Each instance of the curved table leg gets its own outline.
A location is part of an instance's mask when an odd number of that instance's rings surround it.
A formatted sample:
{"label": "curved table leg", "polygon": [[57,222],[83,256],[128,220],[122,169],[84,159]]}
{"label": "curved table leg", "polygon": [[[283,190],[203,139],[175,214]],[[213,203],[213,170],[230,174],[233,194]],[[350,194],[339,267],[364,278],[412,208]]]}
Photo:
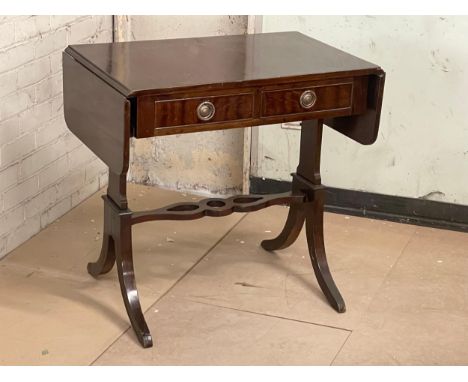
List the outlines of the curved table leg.
{"label": "curved table leg", "polygon": [[314,192],[314,202],[307,203],[306,212],[306,235],[308,244],[309,252],[315,275],[320,286],[327,299],[331,305],[337,312],[341,313],[345,312],[346,308],[345,303],[332,277],[327,260],[324,243],[323,226],[323,216],[324,194],[324,190],[319,190]]}
{"label": "curved table leg", "polygon": [[115,248],[113,238],[109,235],[105,234],[103,238],[103,242],[101,252],[99,257],[96,262],[92,262],[88,263],[87,267],[88,273],[94,277],[98,277],[100,275],[105,274],[112,270],[115,262]]}
{"label": "curved table leg", "polygon": [[121,215],[119,225],[119,233],[115,239],[115,246],[116,260],[119,280],[122,294],[126,310],[137,338],[143,347],[147,348],[153,345],[152,337],[147,325],[141,308],[136,283],[134,271],[132,249],[132,239],[131,232],[130,215]]}
{"label": "curved table leg", "polygon": [[294,243],[302,229],[304,223],[305,217],[305,210],[303,204],[292,204],[289,209],[289,211],[285,225],[282,231],[276,238],[262,241],[261,245],[265,250],[270,251],[287,248],[289,246]]}
{"label": "curved table leg", "polygon": [[88,272],[94,277],[107,273],[113,268],[115,261],[115,244],[112,235],[111,218],[110,214],[112,214],[106,200],[104,206],[104,219],[103,240],[101,252],[99,257],[96,262],[92,262],[88,263],[87,268]]}

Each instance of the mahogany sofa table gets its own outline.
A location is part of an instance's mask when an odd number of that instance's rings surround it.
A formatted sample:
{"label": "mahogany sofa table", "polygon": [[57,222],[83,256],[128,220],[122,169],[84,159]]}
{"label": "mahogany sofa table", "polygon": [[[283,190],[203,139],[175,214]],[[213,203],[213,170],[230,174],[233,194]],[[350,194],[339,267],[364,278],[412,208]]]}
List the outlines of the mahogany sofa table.
{"label": "mahogany sofa table", "polygon": [[[285,248],[295,241],[305,222],[310,257],[319,285],[332,307],[339,312],[345,312],[345,303],[331,276],[326,258],[323,235],[324,188],[320,176],[320,159],[323,123],[362,144],[371,144],[377,138],[385,75],[379,66],[370,63],[296,32],[133,42],[75,45],[67,47],[63,54],[64,100],[65,119],[69,129],[110,167],[107,194],[104,198],[104,230],[101,254],[95,263],[88,264],[88,272],[95,277],[110,271],[116,262],[123,300],[134,331],[143,347],[152,347],[152,338],[143,315],[137,291],[132,256],[132,225],[154,220],[187,220],[210,216],[224,216],[234,212],[254,211],[276,204],[290,204],[289,213],[283,230],[276,238],[262,241],[261,246],[269,251]],[[126,178],[129,165],[129,137],[140,138],[279,123],[302,120],[299,164],[293,176],[291,192],[272,195],[243,195],[225,199],[213,198],[194,203],[179,203],[149,211],[133,212],[127,206]]]}

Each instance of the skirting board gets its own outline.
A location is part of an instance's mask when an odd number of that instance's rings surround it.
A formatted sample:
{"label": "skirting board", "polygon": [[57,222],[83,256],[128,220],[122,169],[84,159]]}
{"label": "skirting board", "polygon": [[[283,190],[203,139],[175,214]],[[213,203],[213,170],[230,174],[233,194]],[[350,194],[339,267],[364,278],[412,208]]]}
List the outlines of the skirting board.
{"label": "skirting board", "polygon": [[[329,212],[366,217],[397,222],[465,232],[468,232],[468,206],[422,199],[379,194],[368,192],[326,187],[326,195],[325,210]],[[250,177],[250,193],[259,194],[285,192],[291,189],[291,182],[255,177]]]}

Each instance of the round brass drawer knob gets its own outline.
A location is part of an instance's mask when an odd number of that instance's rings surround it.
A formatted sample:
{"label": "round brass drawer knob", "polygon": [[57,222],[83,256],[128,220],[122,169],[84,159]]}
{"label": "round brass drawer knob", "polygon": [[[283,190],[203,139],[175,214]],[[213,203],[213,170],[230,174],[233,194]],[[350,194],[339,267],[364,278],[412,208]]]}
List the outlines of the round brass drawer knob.
{"label": "round brass drawer knob", "polygon": [[213,117],[215,113],[215,107],[212,102],[206,101],[201,103],[200,103],[198,107],[197,108],[197,115],[200,120],[207,121],[213,118]]}
{"label": "round brass drawer knob", "polygon": [[306,90],[301,94],[300,99],[300,103],[302,107],[308,109],[314,106],[315,102],[316,104],[317,97],[314,91],[312,90]]}

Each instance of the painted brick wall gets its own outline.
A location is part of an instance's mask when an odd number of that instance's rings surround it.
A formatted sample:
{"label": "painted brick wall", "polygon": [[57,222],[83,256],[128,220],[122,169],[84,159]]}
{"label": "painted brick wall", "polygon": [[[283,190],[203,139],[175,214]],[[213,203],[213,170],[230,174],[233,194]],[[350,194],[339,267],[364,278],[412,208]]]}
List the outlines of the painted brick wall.
{"label": "painted brick wall", "polygon": [[68,44],[92,42],[108,42],[112,40],[112,16],[0,16],[0,258],[105,185],[107,168],[67,129],[63,116],[62,91],[62,68],[61,53]]}

